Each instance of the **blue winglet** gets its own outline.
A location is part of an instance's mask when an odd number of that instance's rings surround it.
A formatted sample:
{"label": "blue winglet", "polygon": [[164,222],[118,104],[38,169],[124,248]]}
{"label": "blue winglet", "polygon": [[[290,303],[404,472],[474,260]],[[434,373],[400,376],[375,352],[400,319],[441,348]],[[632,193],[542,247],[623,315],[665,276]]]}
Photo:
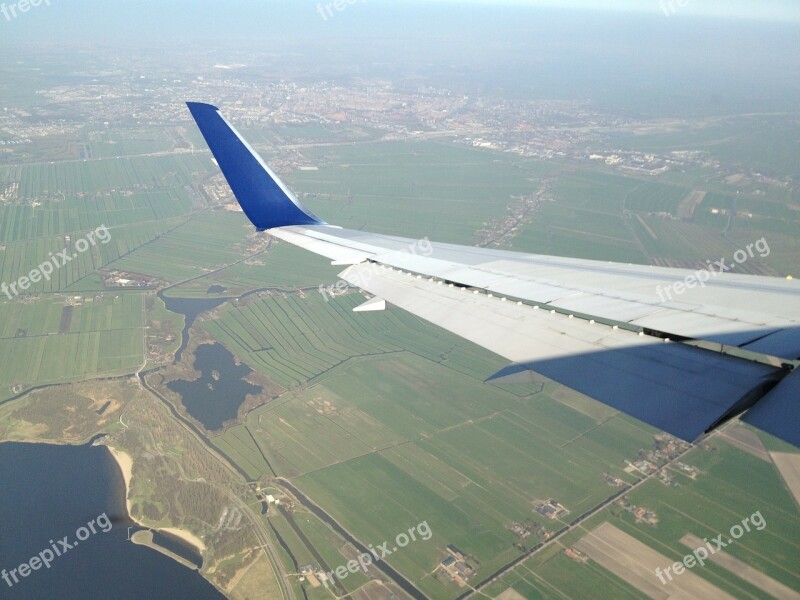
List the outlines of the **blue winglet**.
{"label": "blue winglet", "polygon": [[272,228],[295,225],[316,225],[325,223],[303,207],[299,201],[232,125],[222,116],[217,108],[209,104],[188,102],[188,107],[230,187],[249,220],[261,231]]}

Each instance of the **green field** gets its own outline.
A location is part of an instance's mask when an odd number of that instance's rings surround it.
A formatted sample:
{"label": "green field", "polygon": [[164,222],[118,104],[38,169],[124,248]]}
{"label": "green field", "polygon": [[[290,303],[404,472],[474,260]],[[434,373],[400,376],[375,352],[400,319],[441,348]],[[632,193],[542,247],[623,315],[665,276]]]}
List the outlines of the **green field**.
{"label": "green field", "polygon": [[64,298],[58,297],[33,303],[9,302],[0,303],[3,325],[0,340],[0,364],[4,365],[0,377],[0,399],[12,397],[14,385],[24,388],[97,376],[130,373],[143,362],[143,340],[144,296],[140,294],[106,294],[101,298],[85,297],[82,306],[67,307]]}
{"label": "green field", "polygon": [[265,288],[277,288],[289,290],[300,288],[318,288],[321,283],[329,284],[336,281],[336,275],[343,267],[331,267],[328,260],[286,243],[274,239],[267,250],[244,262],[240,262],[219,271],[174,287],[169,290],[168,295],[182,297],[205,297],[212,285],[222,286],[226,290],[221,294],[229,297],[238,296],[250,290]]}
{"label": "green field", "polygon": [[185,189],[197,173],[203,173],[208,169],[207,162],[198,156],[184,155],[159,157],[66,162],[19,166],[5,169],[0,185],[11,181],[19,181],[19,199],[23,202],[39,202],[41,206],[26,204],[9,205],[0,208],[0,238],[6,242],[84,231],[104,224],[109,227],[169,219],[186,214],[191,208],[190,196]]}
{"label": "green field", "polygon": [[[511,545],[516,538],[508,529],[512,522],[534,518],[533,501],[555,497],[577,515],[614,493],[602,478],[606,471],[625,478],[624,461],[652,443],[652,431],[607,409],[582,411],[585,401],[556,402],[547,392],[527,396],[483,384],[483,379],[503,364],[499,358],[395,310],[379,315],[355,315],[347,310],[358,303],[351,295],[326,303],[317,294],[304,298],[269,298],[222,312],[218,319],[205,321],[203,327],[252,366],[293,389],[278,400],[250,412],[245,424],[232,427],[212,440],[254,479],[274,474],[289,477],[361,540],[386,540],[424,519],[432,526],[435,538],[407,554],[398,553],[392,564],[421,584],[432,597],[453,597],[456,587],[425,576],[443,558],[444,548],[450,542],[477,558],[485,575],[519,554]],[[560,526],[541,517],[544,527],[554,530]]]}
{"label": "green field", "polygon": [[308,150],[309,160],[319,163],[319,171],[295,171],[286,179],[314,212],[329,222],[351,229],[365,228],[371,231],[413,238],[428,237],[439,241],[466,244],[474,243],[475,232],[491,219],[502,216],[512,197],[530,193],[537,188],[539,177],[558,169],[515,157],[435,142],[395,142]]}
{"label": "green field", "polygon": [[117,270],[154,276],[174,282],[204,275],[211,271],[244,259],[248,255],[245,251],[245,237],[254,230],[240,213],[211,212],[199,214],[183,225],[158,238],[157,240],[134,251],[111,264],[110,268]]}

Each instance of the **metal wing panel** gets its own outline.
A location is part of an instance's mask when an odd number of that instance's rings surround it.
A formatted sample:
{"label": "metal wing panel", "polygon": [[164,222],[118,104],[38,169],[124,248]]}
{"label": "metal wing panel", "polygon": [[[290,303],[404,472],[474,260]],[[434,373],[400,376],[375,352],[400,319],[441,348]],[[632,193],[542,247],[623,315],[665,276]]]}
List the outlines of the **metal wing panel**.
{"label": "metal wing panel", "polygon": [[[662,344],[664,345],[627,348],[620,351],[591,353],[530,363],[533,370],[613,407],[640,420],[691,442],[710,429],[732,411],[747,390],[756,388],[771,376],[771,370],[763,365],[748,363],[681,344]],[[715,379],[708,378],[708,372],[715,372]]]}
{"label": "metal wing panel", "polygon": [[374,256],[373,250],[363,250],[358,247],[336,244],[298,233],[289,228],[273,229],[269,232],[273,236],[297,246],[320,255],[325,256],[337,262],[356,264]]}
{"label": "metal wing panel", "polygon": [[561,356],[630,344],[645,343],[638,335],[598,324],[590,325],[584,321],[522,305],[462,288],[443,285],[395,270],[375,269],[373,265],[355,265],[341,273],[342,278],[399,307],[448,329],[513,361]]}
{"label": "metal wing panel", "polygon": [[768,333],[777,331],[773,328],[766,329],[754,324],[691,312],[666,310],[657,314],[633,320],[631,324],[665,332],[679,332],[682,336],[697,339],[702,339],[737,346],[750,342]]}
{"label": "metal wing panel", "polygon": [[632,322],[641,318],[665,313],[664,309],[655,305],[618,298],[613,298],[591,294],[582,293],[576,297],[560,299],[557,304],[560,308],[579,313],[591,315],[601,315],[607,319],[622,322]]}

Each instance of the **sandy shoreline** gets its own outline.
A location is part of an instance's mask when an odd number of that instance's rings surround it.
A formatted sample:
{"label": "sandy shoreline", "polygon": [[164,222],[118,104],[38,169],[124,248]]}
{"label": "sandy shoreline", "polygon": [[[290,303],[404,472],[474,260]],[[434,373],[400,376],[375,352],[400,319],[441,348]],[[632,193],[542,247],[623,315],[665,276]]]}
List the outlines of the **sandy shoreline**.
{"label": "sandy shoreline", "polygon": [[109,451],[119,466],[122,473],[125,485],[125,497],[128,516],[130,517],[131,513],[131,504],[129,498],[130,486],[132,475],[133,460],[127,453],[118,450],[110,446],[105,446]]}
{"label": "sandy shoreline", "polygon": [[[131,516],[131,502],[129,498],[132,474],[133,460],[127,453],[106,445],[109,451],[119,466],[122,472],[125,485],[125,493],[126,507],[129,518],[141,526],[146,528],[150,528]],[[205,552],[206,546],[203,541],[191,532],[173,527],[159,529],[159,530],[175,536],[192,546],[201,555]]]}
{"label": "sandy shoreline", "polygon": [[161,528],[159,531],[165,532],[180,538],[187,543],[195,547],[201,554],[206,550],[206,546],[202,540],[192,533],[186,530],[172,527],[167,528]]}

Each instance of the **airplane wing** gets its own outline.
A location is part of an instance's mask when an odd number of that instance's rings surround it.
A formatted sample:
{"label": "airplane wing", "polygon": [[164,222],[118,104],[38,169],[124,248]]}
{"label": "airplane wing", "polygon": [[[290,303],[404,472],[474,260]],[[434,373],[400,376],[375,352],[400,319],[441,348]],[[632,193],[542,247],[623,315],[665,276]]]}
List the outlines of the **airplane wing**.
{"label": "airplane wing", "polygon": [[339,276],[375,297],[355,310],[381,310],[388,302],[505,357],[511,363],[488,382],[532,382],[536,372],[689,442],[735,417],[800,447],[800,282],[722,272],[728,265],[712,263],[707,271],[693,271],[483,249],[348,230],[328,224],[308,212],[214,105],[189,102],[189,109],[243,210],[257,229],[330,259],[334,265],[347,266]]}

